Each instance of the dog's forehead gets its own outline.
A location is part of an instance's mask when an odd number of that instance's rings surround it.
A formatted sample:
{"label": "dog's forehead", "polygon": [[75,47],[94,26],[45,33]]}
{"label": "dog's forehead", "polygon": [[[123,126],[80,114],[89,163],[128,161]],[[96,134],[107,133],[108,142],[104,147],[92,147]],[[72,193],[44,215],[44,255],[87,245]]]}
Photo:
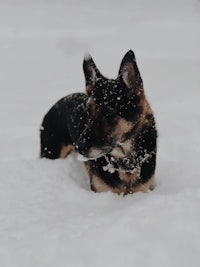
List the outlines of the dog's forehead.
{"label": "dog's forehead", "polygon": [[112,90],[117,88],[121,85],[120,84],[119,80],[109,79],[104,79],[101,78],[97,79],[97,80],[95,84],[95,88],[97,89],[106,90]]}
{"label": "dog's forehead", "polygon": [[98,79],[95,84],[93,92],[93,95],[97,101],[104,101],[108,99],[113,99],[118,98],[123,95],[124,91],[124,87],[120,81],[119,80],[109,79]]}

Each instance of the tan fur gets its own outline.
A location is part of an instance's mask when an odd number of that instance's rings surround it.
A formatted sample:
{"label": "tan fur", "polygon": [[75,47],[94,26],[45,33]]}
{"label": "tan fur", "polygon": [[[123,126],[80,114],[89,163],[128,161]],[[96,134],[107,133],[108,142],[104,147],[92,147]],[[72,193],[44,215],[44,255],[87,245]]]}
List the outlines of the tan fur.
{"label": "tan fur", "polygon": [[[137,182],[137,177],[133,174],[121,173],[123,172],[120,173],[120,178],[124,177],[123,178],[123,182],[125,182],[121,184],[117,187],[113,188],[106,184],[102,179],[97,176],[90,173],[89,174],[91,181],[91,187],[93,191],[98,192],[105,192],[110,191],[114,193],[121,194],[125,194],[123,195],[139,192],[147,192],[153,188],[154,182],[154,175],[145,183],[144,184],[140,183],[138,183],[134,186],[134,182]],[[130,181],[131,183],[132,181],[133,185],[131,188]]]}
{"label": "tan fur", "polygon": [[123,193],[124,195],[124,187],[125,186],[121,185],[117,187],[113,188],[103,182],[103,180],[98,177],[94,175],[92,176],[92,180],[91,184],[92,188],[95,192],[105,192],[110,191],[114,193],[119,194]]}
{"label": "tan fur", "polygon": [[60,152],[60,158],[64,159],[65,158],[69,155],[69,153],[75,148],[71,145],[69,145],[67,146],[63,145]]}
{"label": "tan fur", "polygon": [[86,170],[90,179],[90,183],[91,189],[95,192],[100,192],[98,193],[103,192],[112,191],[114,193],[121,194],[119,193],[123,192],[122,188],[117,188],[119,187],[113,188],[108,185],[100,178],[91,172],[89,167],[86,162],[85,167],[86,165]]}
{"label": "tan fur", "polygon": [[154,175],[145,183],[138,183],[139,179],[139,173],[137,171],[133,173],[119,172],[120,179],[124,182],[125,185],[127,185],[127,190],[129,191],[125,192],[125,194],[129,193],[133,193],[141,191],[142,192],[146,192],[151,189],[153,188],[154,180]]}
{"label": "tan fur", "polygon": [[112,150],[110,154],[116,158],[124,157],[126,154],[128,150],[129,152],[132,147],[132,141],[133,140],[129,139],[128,140],[122,143],[118,143],[118,145]]}
{"label": "tan fur", "polygon": [[140,119],[140,125],[147,124],[148,124],[148,121],[146,119],[146,115],[151,114],[152,114],[152,111],[148,102],[144,93],[141,94],[140,106],[141,106],[143,111],[142,112]]}
{"label": "tan fur", "polygon": [[129,184],[127,183],[131,183],[134,184],[138,179],[138,174],[136,170],[134,173],[124,172],[120,172],[119,170],[119,176],[120,178],[123,182]]}
{"label": "tan fur", "polygon": [[107,185],[105,184],[103,180],[98,177],[99,176],[92,175],[91,180],[91,185],[92,189],[96,192],[104,192],[109,191],[112,189]]}
{"label": "tan fur", "polygon": [[120,146],[115,147],[113,150],[112,150],[110,154],[114,157],[116,158],[120,158],[124,156],[124,152]]}
{"label": "tan fur", "polygon": [[124,134],[129,132],[133,127],[133,123],[128,121],[123,118],[118,118],[117,123],[117,124],[112,135],[114,136],[112,137],[116,137],[119,141],[121,139]]}
{"label": "tan fur", "polygon": [[149,192],[147,191],[152,190],[154,186],[155,176],[153,175],[146,183],[142,184],[142,183],[135,187],[133,192]]}

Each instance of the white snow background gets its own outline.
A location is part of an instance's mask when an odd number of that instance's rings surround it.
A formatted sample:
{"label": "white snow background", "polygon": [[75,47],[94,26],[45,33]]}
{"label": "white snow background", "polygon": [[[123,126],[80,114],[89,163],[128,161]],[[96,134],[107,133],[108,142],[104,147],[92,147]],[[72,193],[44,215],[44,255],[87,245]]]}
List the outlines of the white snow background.
{"label": "white snow background", "polygon": [[[26,1],[0,0],[0,267],[57,267],[130,266],[195,267],[200,266],[200,139],[200,2],[196,0],[177,0],[99,1],[30,0]],[[111,78],[116,77],[121,59],[130,48],[135,52],[139,68],[143,78],[147,96],[156,116],[159,133],[159,140],[155,190],[150,193],[139,193],[124,197],[109,193],[95,193],[90,191],[84,167],[72,156],[64,160],[55,160],[39,159],[39,129],[43,116],[56,101],[67,94],[84,90],[84,78],[82,68],[83,53],[89,51],[101,72]]]}

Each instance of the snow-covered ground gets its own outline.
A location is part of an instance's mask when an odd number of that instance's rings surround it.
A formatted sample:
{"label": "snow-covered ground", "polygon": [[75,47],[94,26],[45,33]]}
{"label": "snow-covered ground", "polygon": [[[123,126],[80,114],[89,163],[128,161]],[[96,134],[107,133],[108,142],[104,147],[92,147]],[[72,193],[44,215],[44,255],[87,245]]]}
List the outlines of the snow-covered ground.
{"label": "snow-covered ground", "polygon": [[[128,266],[177,267],[200,266],[200,144],[199,140],[200,128],[200,0],[174,0],[102,1],[27,0],[0,0],[0,184],[0,267],[59,267]],[[84,168],[72,155],[65,160],[51,161],[39,158],[39,128],[43,116],[56,101],[69,93],[84,90],[84,79],[82,69],[82,61],[85,50],[90,52],[100,70],[109,77],[115,77],[122,57],[130,49],[134,50],[146,89],[146,93],[156,115],[159,132],[159,143],[155,190],[150,193],[139,193],[124,197],[108,193],[96,194],[90,191]]]}

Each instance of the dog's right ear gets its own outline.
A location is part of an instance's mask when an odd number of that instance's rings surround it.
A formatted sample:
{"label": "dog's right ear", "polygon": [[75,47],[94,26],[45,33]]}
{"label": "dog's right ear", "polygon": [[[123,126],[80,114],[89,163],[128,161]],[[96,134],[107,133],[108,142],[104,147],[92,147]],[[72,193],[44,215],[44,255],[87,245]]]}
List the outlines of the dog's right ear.
{"label": "dog's right ear", "polygon": [[133,51],[131,50],[129,50],[125,55],[121,63],[118,76],[121,77],[124,82],[129,89],[139,95],[140,94],[143,92],[143,82],[137,65],[135,55]]}
{"label": "dog's right ear", "polygon": [[98,78],[102,78],[103,76],[98,69],[95,64],[90,54],[85,54],[85,55],[83,63],[83,69],[85,77],[86,88],[86,92],[89,96],[90,95],[93,89],[95,83]]}

